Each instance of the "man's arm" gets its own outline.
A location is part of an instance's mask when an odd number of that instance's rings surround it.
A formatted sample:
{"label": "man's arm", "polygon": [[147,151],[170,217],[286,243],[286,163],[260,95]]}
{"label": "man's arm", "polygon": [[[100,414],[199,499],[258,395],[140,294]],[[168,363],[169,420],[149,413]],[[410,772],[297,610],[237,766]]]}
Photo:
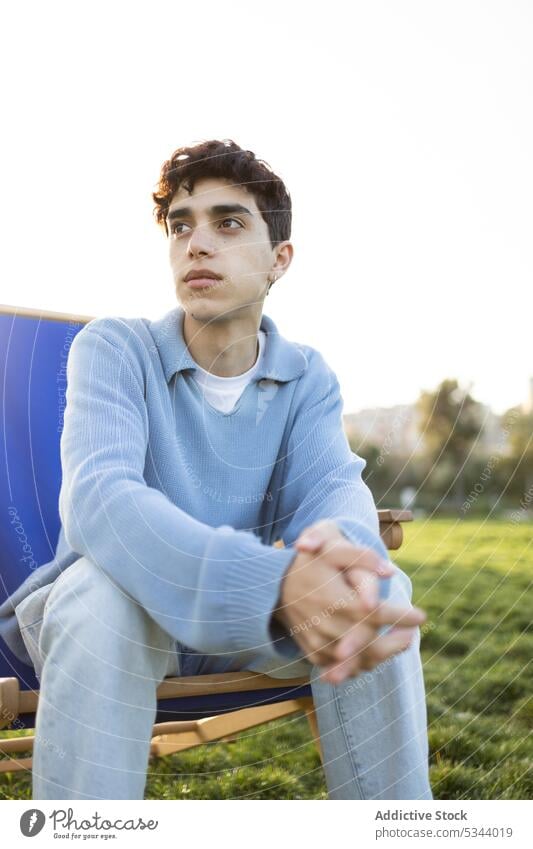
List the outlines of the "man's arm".
{"label": "man's arm", "polygon": [[[303,530],[321,519],[333,519],[344,535],[356,546],[371,549],[388,563],[388,551],[379,534],[379,520],[373,496],[361,476],[367,462],[352,451],[343,428],[342,416],[343,402],[338,379],[318,351],[313,351],[309,367],[313,376],[312,394],[303,395],[304,385],[302,380],[302,395],[288,442],[284,474],[275,521],[275,534],[283,539],[286,546],[292,546]],[[389,578],[380,578],[380,598],[386,598],[389,590]]]}
{"label": "man's arm", "polygon": [[280,633],[274,643],[269,629],[272,611],[279,594],[281,579],[297,553],[292,549],[279,549],[264,545],[253,534],[223,525],[216,529],[195,519],[170,501],[161,491],[147,485],[143,475],[148,445],[148,421],[141,364],[129,348],[120,319],[98,319],[80,331],[72,343],[67,366],[67,400],[61,444],[62,481],[59,508],[66,541],[78,554],[87,556],[142,605],[156,622],[176,639],[206,653],[247,650],[256,646],[276,660],[298,656],[299,650],[290,638]]}

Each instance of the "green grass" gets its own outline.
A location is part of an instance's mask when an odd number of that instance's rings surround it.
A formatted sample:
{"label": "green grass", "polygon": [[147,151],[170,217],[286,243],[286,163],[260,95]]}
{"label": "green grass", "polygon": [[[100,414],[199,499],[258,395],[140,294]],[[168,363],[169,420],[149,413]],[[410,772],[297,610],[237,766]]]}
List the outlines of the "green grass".
{"label": "green grass", "polygon": [[[405,528],[405,540],[400,552],[391,552],[391,558],[413,578],[414,601],[428,612],[422,643],[428,710],[432,785],[435,799],[533,799],[533,699],[531,695],[531,660],[533,656],[533,632],[531,624],[531,587],[533,552],[532,526],[493,521],[418,520]],[[213,744],[151,762],[145,797],[156,799],[327,799],[321,765],[304,717],[283,719],[241,734],[235,742]],[[31,799],[31,779],[28,773],[0,774],[0,799]]]}

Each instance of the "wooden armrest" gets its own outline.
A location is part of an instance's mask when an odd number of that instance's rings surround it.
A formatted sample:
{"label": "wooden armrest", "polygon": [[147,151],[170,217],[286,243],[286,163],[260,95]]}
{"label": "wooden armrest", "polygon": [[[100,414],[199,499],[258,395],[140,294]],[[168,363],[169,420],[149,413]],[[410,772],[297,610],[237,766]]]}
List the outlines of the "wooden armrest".
{"label": "wooden armrest", "polygon": [[[377,511],[380,525],[380,535],[388,550],[396,550],[401,547],[403,540],[403,531],[401,523],[413,520],[413,513],[409,510],[382,509]],[[274,544],[275,547],[284,547],[283,539],[279,539]]]}
{"label": "wooden armrest", "polygon": [[7,727],[18,718],[20,710],[20,690],[18,678],[11,677],[9,678],[0,678],[0,730]]}
{"label": "wooden armrest", "polygon": [[380,524],[380,535],[388,550],[397,550],[401,547],[403,540],[403,529],[401,523],[413,520],[413,515],[411,510],[403,510],[385,509],[383,510],[378,510],[378,516]]}

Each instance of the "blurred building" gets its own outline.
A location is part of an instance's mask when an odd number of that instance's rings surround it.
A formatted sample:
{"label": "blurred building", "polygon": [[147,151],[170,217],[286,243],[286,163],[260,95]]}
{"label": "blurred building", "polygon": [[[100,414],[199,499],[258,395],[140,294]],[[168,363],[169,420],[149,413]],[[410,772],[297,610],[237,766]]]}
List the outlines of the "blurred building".
{"label": "blurred building", "polygon": [[[344,415],[344,425],[347,436],[353,445],[371,443],[387,454],[411,455],[422,449],[422,438],[420,430],[418,413],[414,404],[388,407],[366,408],[354,413]],[[512,415],[502,416],[495,414],[490,406],[480,403],[481,429],[475,450],[484,453],[506,453],[509,449],[509,433],[512,427]],[[527,399],[515,408],[526,414],[533,414],[533,376],[529,381],[529,393]]]}
{"label": "blurred building", "polygon": [[410,454],[419,449],[419,430],[417,422],[418,415],[414,405],[397,405],[387,408],[369,408],[344,416],[344,425],[348,438],[363,443],[370,443],[393,454]]}

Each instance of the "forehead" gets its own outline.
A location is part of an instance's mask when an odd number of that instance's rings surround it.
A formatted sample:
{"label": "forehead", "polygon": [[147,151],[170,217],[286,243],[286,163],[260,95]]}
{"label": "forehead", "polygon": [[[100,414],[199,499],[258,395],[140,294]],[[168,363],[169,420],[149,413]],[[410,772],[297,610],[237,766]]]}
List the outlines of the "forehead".
{"label": "forehead", "polygon": [[178,207],[187,206],[198,212],[217,204],[234,203],[242,204],[253,213],[258,213],[259,211],[252,194],[240,186],[235,184],[228,180],[219,178],[200,178],[195,183],[191,195],[183,185],[175,192],[169,206],[169,213]]}

